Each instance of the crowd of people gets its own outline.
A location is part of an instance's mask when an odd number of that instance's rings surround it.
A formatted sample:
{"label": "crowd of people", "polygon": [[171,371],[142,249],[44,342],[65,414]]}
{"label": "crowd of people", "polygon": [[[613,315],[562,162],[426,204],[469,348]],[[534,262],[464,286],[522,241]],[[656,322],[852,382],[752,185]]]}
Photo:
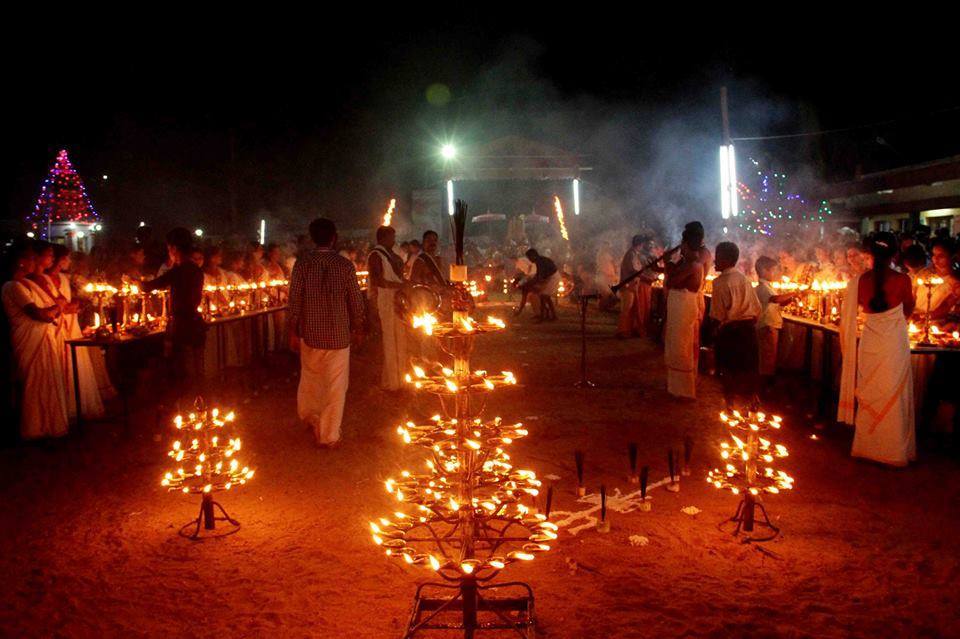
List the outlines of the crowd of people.
{"label": "crowd of people", "polygon": [[[956,243],[946,236],[923,237],[874,234],[861,242],[840,236],[802,245],[761,241],[720,242],[713,253],[706,248],[704,228],[697,222],[686,225],[680,245],[667,250],[650,231],[634,235],[617,268],[611,243],[572,249],[570,243],[550,244],[544,253],[522,244],[474,246],[473,267],[495,269],[494,286],[505,280],[519,293],[518,315],[529,301],[535,308],[534,322],[555,319],[555,300],[562,281],[569,281],[571,294],[599,296],[602,308],[619,313],[618,337],[645,336],[657,330],[652,321],[653,286],[665,288],[665,319],[662,327],[668,392],[679,397],[695,398],[701,335],[710,335],[725,398],[731,406],[753,406],[775,386],[779,335],[783,325],[782,308],[792,302],[798,293],[781,286],[785,278],[793,283],[844,282],[848,289],[841,317],[844,368],[839,419],[857,426],[859,434],[854,454],[893,464],[906,464],[913,452],[903,435],[914,431],[906,321],[931,318],[950,331],[960,318],[960,268]],[[419,240],[398,244],[394,228],[381,226],[365,263],[352,265],[369,272],[368,309],[365,313],[351,302],[349,321],[335,330],[338,348],[377,325],[383,354],[381,388],[388,393],[398,391],[411,354],[417,351],[407,321],[397,310],[416,298],[417,290],[431,290],[438,306],[448,293],[447,263],[436,232],[427,230]],[[336,445],[343,399],[338,409],[323,415],[301,404],[301,418],[314,423],[319,445]],[[346,354],[312,382],[332,389],[345,382]],[[874,336],[891,332],[897,336],[880,342],[898,351],[874,357],[859,355],[857,349],[874,354],[882,351]],[[884,293],[884,301],[871,304],[854,303],[875,297],[873,286]],[[857,399],[854,412],[847,413],[851,388]],[[302,303],[298,293],[291,291],[291,308]],[[882,318],[891,318],[891,326],[875,331]],[[864,337],[857,341],[857,317],[863,325]],[[931,295],[916,295],[919,286],[931,287]],[[708,314],[706,296],[707,283],[713,284]],[[351,253],[341,251],[345,274]],[[939,371],[933,379],[949,377],[949,371]],[[290,321],[296,323],[301,311],[294,310]],[[304,405],[312,393],[302,392]],[[300,285],[294,268],[295,288]]]}
{"label": "crowd of people", "polygon": [[[852,239],[838,234],[835,238],[815,239],[808,242],[793,238],[787,241],[778,241],[763,237],[743,237],[738,240],[741,255],[736,268],[756,282],[779,283],[785,279],[795,284],[808,286],[814,283],[846,283],[872,268],[874,258],[870,251],[869,240]],[[919,320],[927,317],[948,327],[956,325],[960,299],[960,281],[956,265],[960,262],[958,242],[943,234],[932,236],[905,233],[895,237],[897,249],[894,258],[894,268],[910,277],[917,300],[914,319]],[[640,275],[619,290],[620,316],[617,332],[618,337],[642,336],[649,332],[651,315],[650,290],[662,276],[663,269],[650,262],[664,252],[651,233],[635,235],[621,262],[618,281],[622,281],[642,270]],[[600,250],[596,260],[597,281],[602,282],[601,293],[612,297],[609,287],[610,278],[601,275],[609,271],[610,257],[608,251]],[[770,292],[784,303],[791,301],[796,295]],[[707,281],[720,273],[707,271]],[[937,279],[944,280],[937,284],[925,284]],[[931,293],[928,307],[927,286]]]}
{"label": "crowd of people", "polygon": [[[337,232],[333,221],[321,218],[311,223],[309,232],[316,248],[301,255],[293,269],[289,301],[290,348],[301,353],[301,373],[298,394],[298,415],[312,428],[318,446],[326,448],[338,446],[349,371],[349,348],[374,331],[379,334],[382,352],[380,389],[389,395],[402,390],[411,355],[425,348],[410,331],[410,311],[436,312],[449,307],[457,293],[450,280],[449,261],[441,254],[438,232],[427,229],[418,241],[405,243],[407,247],[398,250],[396,229],[383,225],[375,231],[376,243],[369,252],[365,266],[368,288],[365,303],[354,273],[356,267],[345,254],[336,252]],[[539,320],[556,319],[553,301],[560,272],[554,261],[529,248],[522,257],[530,264],[515,275],[515,287],[521,291],[521,311],[528,297],[536,297]]]}
{"label": "crowd of people", "polygon": [[[774,387],[783,310],[798,294],[782,283],[847,283],[839,318],[843,355],[839,418],[858,427],[854,454],[900,465],[911,459],[913,423],[907,321],[936,321],[950,331],[960,319],[960,260],[957,243],[948,236],[875,233],[863,241],[841,234],[811,242],[778,242],[766,237],[742,237],[707,248],[704,227],[696,221],[685,226],[680,243],[671,249],[648,230],[634,235],[620,258],[610,237],[592,242],[544,241],[539,249],[520,242],[469,244],[465,252],[472,271],[486,273],[486,286],[518,291],[517,315],[530,303],[536,321],[555,320],[558,291],[600,299],[600,309],[619,314],[615,334],[622,339],[655,334],[663,339],[667,391],[676,397],[695,398],[701,337],[711,338],[726,401],[732,406],[753,406]],[[229,245],[206,241],[182,228],[172,230],[160,245],[143,226],[125,250],[96,247],[90,255],[71,253],[62,246],[38,241],[18,242],[11,250],[3,301],[10,332],[9,379],[15,379],[22,438],[64,435],[77,410],[67,341],[82,335],[83,286],[88,282],[135,283],[143,290],[167,289],[170,296],[167,347],[174,385],[183,391],[203,377],[206,326],[199,310],[203,288],[290,280],[286,326],[275,325],[274,340],[299,352],[301,365],[298,413],[313,428],[318,446],[337,446],[349,371],[349,348],[366,334],[378,333],[383,356],[380,386],[386,394],[400,391],[411,354],[424,348],[408,330],[410,306],[443,308],[453,293],[448,271],[452,258],[433,229],[400,244],[394,227],[378,227],[374,241],[340,242],[334,222],[321,218],[311,223],[308,234],[285,243]],[[104,399],[114,394],[103,357],[97,349],[78,349],[78,375],[84,416],[101,416]],[[654,321],[654,288],[664,287],[660,325]]]}
{"label": "crowd of people", "polygon": [[[64,245],[29,238],[16,242],[6,251],[5,280],[2,297],[9,337],[3,354],[5,403],[19,418],[19,435],[26,440],[66,435],[77,410],[74,388],[72,354],[67,342],[83,337],[83,329],[91,323],[91,301],[85,287],[89,284],[116,286],[135,285],[142,291],[169,290],[169,314],[166,330],[167,373],[174,393],[185,393],[203,377],[207,329],[200,309],[204,287],[286,280],[296,255],[295,245],[251,243],[241,249],[227,249],[217,242],[202,243],[197,235],[181,227],[170,231],[162,244],[155,241],[149,227],[141,227],[127,245],[100,245],[88,254],[68,250]],[[116,396],[103,353],[97,348],[79,348],[75,350],[82,417],[94,419],[104,416],[104,401]]]}
{"label": "crowd of people", "polygon": [[[650,238],[636,236],[623,261],[619,335],[640,334],[649,323],[650,288],[662,272],[666,291],[666,317],[663,332],[668,393],[678,397],[695,399],[702,323],[706,322],[713,342],[716,366],[728,408],[758,408],[761,394],[775,380],[778,336],[783,325],[782,310],[798,293],[780,286],[784,277],[797,283],[845,281],[840,323],[842,366],[838,421],[856,426],[852,455],[899,467],[915,459],[915,412],[908,320],[939,321],[944,332],[960,328],[960,257],[955,241],[942,235],[926,243],[887,232],[873,233],[861,243],[847,245],[844,250],[830,250],[829,245],[816,245],[808,257],[805,249],[790,250],[757,243],[749,247],[745,261],[737,244],[728,240],[718,243],[713,254],[705,247],[703,226],[694,221],[685,227],[679,247],[655,255],[650,251]],[[957,373],[955,360],[946,360],[934,371],[930,386],[934,397],[957,401],[956,393],[948,390]],[[708,279],[713,279],[708,311],[705,290]],[[916,295],[919,288],[928,289],[929,295]]]}

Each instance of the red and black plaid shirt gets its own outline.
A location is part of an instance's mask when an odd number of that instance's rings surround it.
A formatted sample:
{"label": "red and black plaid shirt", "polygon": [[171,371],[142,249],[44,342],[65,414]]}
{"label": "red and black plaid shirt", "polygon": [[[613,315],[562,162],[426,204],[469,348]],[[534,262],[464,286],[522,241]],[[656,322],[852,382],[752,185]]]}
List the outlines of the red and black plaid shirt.
{"label": "red and black plaid shirt", "polygon": [[320,349],[340,349],[349,346],[351,332],[362,329],[365,319],[365,301],[359,287],[354,264],[332,249],[318,249],[305,254],[296,261],[291,276],[288,308],[290,325],[295,328],[302,341],[310,347]]}

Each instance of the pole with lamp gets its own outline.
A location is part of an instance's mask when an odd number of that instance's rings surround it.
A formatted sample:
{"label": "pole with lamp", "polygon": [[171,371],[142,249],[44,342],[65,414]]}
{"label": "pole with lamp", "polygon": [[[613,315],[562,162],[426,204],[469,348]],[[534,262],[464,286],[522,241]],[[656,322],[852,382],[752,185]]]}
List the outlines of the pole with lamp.
{"label": "pole with lamp", "polygon": [[[724,221],[738,215],[738,194],[735,151],[730,134],[727,90],[725,86],[721,88],[720,100],[723,131],[723,143],[719,150],[720,187],[721,193],[721,214]],[[727,233],[727,226],[722,229]]]}

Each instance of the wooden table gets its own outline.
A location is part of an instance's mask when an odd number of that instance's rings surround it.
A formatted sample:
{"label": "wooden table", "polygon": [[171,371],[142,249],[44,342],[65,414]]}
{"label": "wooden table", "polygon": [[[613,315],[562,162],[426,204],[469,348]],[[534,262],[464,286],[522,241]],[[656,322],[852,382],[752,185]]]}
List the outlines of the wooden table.
{"label": "wooden table", "polygon": [[205,322],[209,326],[214,328],[216,343],[216,354],[217,370],[220,375],[226,368],[226,341],[224,329],[227,325],[243,321],[251,321],[256,330],[252,331],[254,335],[254,358],[259,359],[264,358],[267,350],[266,329],[266,320],[269,316],[287,310],[287,306],[281,306],[247,312],[241,314],[214,318]]}
{"label": "wooden table", "polygon": [[[835,384],[836,372],[834,368],[835,353],[840,355],[839,328],[836,324],[824,324],[811,319],[783,313],[784,324],[791,324],[806,329],[806,342],[803,368],[813,374],[814,334],[820,333],[821,340],[819,370],[818,414],[824,418],[831,418],[836,406],[836,397]],[[921,360],[939,356],[960,355],[960,348],[925,344],[911,344],[911,352],[915,372],[922,369],[929,373],[930,365],[924,367]],[[918,408],[923,405],[924,399],[921,392],[916,392],[915,403]],[[918,389],[925,389],[925,380],[919,380]]]}
{"label": "wooden table", "polygon": [[[81,396],[77,357],[77,348],[100,348],[104,353],[106,360],[106,355],[111,348],[121,349],[136,344],[142,344],[147,341],[161,339],[166,332],[163,330],[158,329],[138,334],[128,333],[121,333],[113,334],[103,337],[94,335],[89,337],[67,340],[71,353],[71,360],[76,411],[76,426],[79,432],[83,424]],[[128,394],[125,390],[128,384],[120,384],[118,388],[123,404],[124,421],[125,427],[129,427],[129,399]]]}
{"label": "wooden table", "polygon": [[[112,348],[119,349],[161,338],[165,335],[165,330],[157,329],[144,333],[118,333],[102,337],[94,335],[66,341],[71,351],[71,360],[76,410],[76,426],[78,430],[82,427],[82,409],[77,357],[77,348],[99,348],[106,354]],[[262,356],[266,349],[265,331],[263,327],[267,317],[286,310],[286,306],[268,308],[225,317],[220,317],[205,321],[206,325],[214,328],[217,350],[217,361],[218,373],[225,368],[226,357],[224,343],[223,327],[229,324],[242,321],[250,321],[255,323],[256,344],[255,353]],[[129,429],[129,396],[124,390],[125,384],[118,389],[123,402],[124,420],[125,427]]]}

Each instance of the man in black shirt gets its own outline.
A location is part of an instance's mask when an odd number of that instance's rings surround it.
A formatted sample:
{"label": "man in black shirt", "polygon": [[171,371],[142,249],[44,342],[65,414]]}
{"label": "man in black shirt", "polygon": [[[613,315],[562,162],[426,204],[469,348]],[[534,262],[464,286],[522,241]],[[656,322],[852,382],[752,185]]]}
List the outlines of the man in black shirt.
{"label": "man in black shirt", "polygon": [[539,296],[540,302],[540,313],[539,320],[556,320],[556,315],[553,296],[556,292],[559,281],[559,274],[557,266],[550,258],[540,255],[536,249],[530,248],[526,253],[526,257],[537,267],[533,279],[529,282],[530,290]]}
{"label": "man in black shirt", "polygon": [[193,249],[191,234],[186,228],[175,228],[167,234],[167,249],[173,267],[157,278],[143,284],[143,290],[148,291],[164,288],[170,288],[170,315],[167,331],[171,346],[171,359],[173,380],[180,396],[188,391],[197,392],[203,376],[203,362],[206,327],[199,310],[202,300],[204,278],[202,269],[189,258]]}

